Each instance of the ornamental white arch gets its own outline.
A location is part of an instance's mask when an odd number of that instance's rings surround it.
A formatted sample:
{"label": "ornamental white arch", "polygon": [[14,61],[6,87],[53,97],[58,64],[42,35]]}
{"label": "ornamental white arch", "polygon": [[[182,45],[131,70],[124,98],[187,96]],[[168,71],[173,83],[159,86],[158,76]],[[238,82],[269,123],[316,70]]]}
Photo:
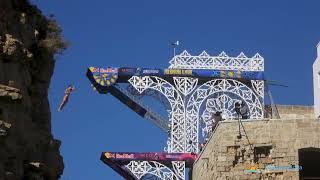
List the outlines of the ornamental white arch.
{"label": "ornamental white arch", "polygon": [[[249,109],[250,119],[263,119],[263,89],[260,87],[263,87],[263,83],[251,82],[254,89],[249,88],[248,86],[241,82],[236,80],[230,79],[216,79],[207,82],[203,84],[193,92],[188,103],[186,111],[188,115],[187,123],[194,123],[192,131],[196,131],[199,127],[199,120],[201,117],[200,112],[200,108],[203,103],[207,101],[206,108],[210,108],[210,105],[213,109],[210,111],[212,112],[215,110],[220,110],[224,113],[223,116],[227,119],[234,119],[235,117],[234,107],[233,107],[236,100],[241,100],[245,102]],[[208,116],[210,109],[206,109],[202,115],[208,120]],[[211,123],[205,122],[205,131],[211,128]],[[219,101],[223,103],[219,108],[219,106],[217,103]],[[214,96],[216,94],[216,98],[209,98]]]}
{"label": "ornamental white arch", "polygon": [[[142,77],[134,76],[129,79],[129,81],[138,92],[142,93],[147,89],[153,89],[163,94],[170,103],[171,109],[169,116],[171,132],[169,136],[167,152],[198,152],[200,109],[204,101],[208,101],[208,105],[216,103],[215,108],[210,112],[218,110],[224,112],[223,116],[227,119],[234,119],[235,115],[233,107],[235,100],[240,100],[245,102],[249,109],[250,119],[263,119],[263,81],[250,81],[252,89],[242,82],[232,79],[215,79],[207,82],[198,87],[197,88],[198,79],[186,77],[175,77],[173,78],[176,88],[164,79],[154,76],[146,76]],[[209,120],[208,116],[210,109],[208,109],[205,113],[203,117],[205,117],[205,131],[206,133],[212,124],[207,122]],[[220,93],[225,95],[211,99],[207,99]],[[219,108],[217,104],[217,101],[224,104]]]}
{"label": "ornamental white arch", "polygon": [[139,180],[148,176],[149,175],[157,177],[162,180],[183,180],[185,175],[185,162],[181,161],[173,161],[171,162],[173,169],[174,170],[172,170],[166,166],[158,162],[154,161],[130,161],[130,163],[125,166],[135,177]]}
{"label": "ornamental white arch", "polygon": [[199,123],[202,128],[202,133],[203,137],[207,137],[208,135],[212,130],[213,121],[212,116],[215,112],[219,111],[222,112],[222,118],[226,120],[226,117],[232,118],[236,118],[237,116],[236,111],[235,113],[234,104],[240,100],[233,97],[228,96],[230,95],[224,93],[220,95],[217,92],[218,96],[216,97],[208,98],[205,103],[205,107],[203,113],[200,112],[200,121]]}

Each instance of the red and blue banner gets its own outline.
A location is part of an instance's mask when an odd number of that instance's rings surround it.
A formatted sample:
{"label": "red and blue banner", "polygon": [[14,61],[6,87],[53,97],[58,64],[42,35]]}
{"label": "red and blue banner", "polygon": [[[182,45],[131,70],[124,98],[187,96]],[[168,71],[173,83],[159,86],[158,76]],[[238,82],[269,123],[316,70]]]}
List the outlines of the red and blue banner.
{"label": "red and blue banner", "polygon": [[129,172],[125,166],[131,161],[155,161],[160,163],[169,167],[172,166],[171,162],[174,161],[184,161],[186,166],[186,168],[191,168],[193,164],[197,157],[197,155],[192,153],[168,153],[162,152],[158,153],[152,152],[145,153],[125,152],[103,152],[101,155],[101,160],[111,168],[121,175],[123,177],[128,180],[135,180],[136,178]]}
{"label": "red and blue banner", "polygon": [[88,69],[87,76],[92,79],[98,84],[102,86],[110,86],[116,83],[126,83],[128,79],[134,76],[156,76],[161,77],[167,80],[173,77],[177,76],[181,76],[198,78],[199,80],[204,79],[213,79],[217,78],[228,79],[253,80],[265,80],[263,72],[259,71],[248,71],[226,70],[222,70],[200,69],[168,69],[146,68],[140,68],[124,67],[116,68],[112,67],[102,68],[90,67]]}
{"label": "red and blue banner", "polygon": [[124,161],[128,160],[133,161],[157,161],[157,162],[161,161],[165,163],[170,163],[173,161],[183,161],[187,163],[185,164],[191,165],[195,161],[197,157],[196,154],[190,153],[167,153],[163,152],[159,153],[151,152],[145,153],[125,152],[104,152],[102,156],[104,157],[102,158],[110,159],[116,161]]}

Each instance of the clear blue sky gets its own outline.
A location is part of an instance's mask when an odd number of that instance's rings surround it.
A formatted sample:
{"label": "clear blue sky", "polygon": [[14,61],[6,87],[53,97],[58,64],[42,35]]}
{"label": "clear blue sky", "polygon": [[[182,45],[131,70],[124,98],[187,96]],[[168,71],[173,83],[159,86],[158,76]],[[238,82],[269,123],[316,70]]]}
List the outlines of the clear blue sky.
{"label": "clear blue sky", "polygon": [[[93,91],[85,75],[87,66],[133,66],[166,68],[172,53],[168,41],[181,40],[180,50],[186,49],[193,54],[199,54],[203,49],[212,55],[216,55],[222,51],[235,56],[242,51],[250,57],[258,51],[265,59],[266,73],[269,79],[276,80],[289,86],[289,88],[273,87],[273,94],[276,102],[280,104],[300,104],[313,105],[312,64],[316,56],[315,46],[320,39],[320,27],[319,0],[298,1],[294,0],[270,0],[266,1],[248,0],[237,1],[223,0],[192,1],[188,0],[93,0],[89,1],[79,0],[31,0],[47,15],[51,13],[55,14],[64,31],[64,37],[71,42],[70,48],[62,55],[57,57],[56,66],[49,93],[52,115],[52,127],[54,136],[62,141],[61,151],[64,158],[65,168],[62,180],[82,180],[95,179],[115,180],[123,179],[99,160],[101,151],[162,151],[165,144],[166,136],[152,124],[138,116],[110,95],[100,95]],[[77,88],[70,101],[63,112],[57,114],[56,109],[63,95],[64,87],[71,82]]]}

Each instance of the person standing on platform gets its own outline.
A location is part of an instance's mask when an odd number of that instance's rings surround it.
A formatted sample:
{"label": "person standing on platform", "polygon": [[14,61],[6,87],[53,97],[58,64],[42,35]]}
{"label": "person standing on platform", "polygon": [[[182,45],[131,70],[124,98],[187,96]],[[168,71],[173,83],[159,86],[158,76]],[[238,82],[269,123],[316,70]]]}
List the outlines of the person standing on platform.
{"label": "person standing on platform", "polygon": [[218,111],[214,113],[212,117],[212,122],[213,120],[212,127],[211,133],[212,133],[219,122],[222,121],[222,112]]}
{"label": "person standing on platform", "polygon": [[248,119],[249,117],[249,112],[248,108],[243,100],[241,103],[240,113],[242,117],[242,119]]}

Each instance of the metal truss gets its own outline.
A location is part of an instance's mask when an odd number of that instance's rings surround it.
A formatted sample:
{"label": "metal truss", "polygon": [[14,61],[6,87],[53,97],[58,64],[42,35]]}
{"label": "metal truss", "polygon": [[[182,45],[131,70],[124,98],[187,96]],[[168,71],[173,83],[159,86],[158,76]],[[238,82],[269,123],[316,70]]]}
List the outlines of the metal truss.
{"label": "metal truss", "polygon": [[217,56],[211,56],[204,51],[200,55],[196,56],[190,55],[185,49],[181,54],[174,56],[172,60],[169,62],[170,64],[169,68],[184,69],[206,69],[225,70],[229,70],[252,71],[264,71],[264,58],[257,53],[252,57],[248,57],[242,52],[236,57],[229,57],[224,51]]}
{"label": "metal truss", "polygon": [[172,169],[171,169],[164,165],[158,162],[154,161],[130,161],[130,163],[126,165],[126,168],[138,179],[151,179],[147,177],[149,176],[156,177],[159,179],[164,180],[183,180],[185,175],[185,162],[183,161],[172,161],[171,163]]}
{"label": "metal truss", "polygon": [[161,103],[164,107],[166,109],[170,109],[170,105],[167,99],[162,94],[157,91],[155,91],[151,89],[147,89],[140,93],[132,86],[130,85],[126,87],[127,91],[131,94],[136,98],[138,99],[142,99],[142,98],[147,96],[152,98],[156,100]]}
{"label": "metal truss", "polygon": [[142,102],[137,96],[133,95],[124,88],[116,84],[115,83],[114,87],[130,98],[133,101],[138,104],[146,110],[146,113],[144,117],[149,120],[150,120],[156,124],[160,129],[166,132],[168,131],[168,119],[163,117],[159,114],[154,111],[149,107]]}

